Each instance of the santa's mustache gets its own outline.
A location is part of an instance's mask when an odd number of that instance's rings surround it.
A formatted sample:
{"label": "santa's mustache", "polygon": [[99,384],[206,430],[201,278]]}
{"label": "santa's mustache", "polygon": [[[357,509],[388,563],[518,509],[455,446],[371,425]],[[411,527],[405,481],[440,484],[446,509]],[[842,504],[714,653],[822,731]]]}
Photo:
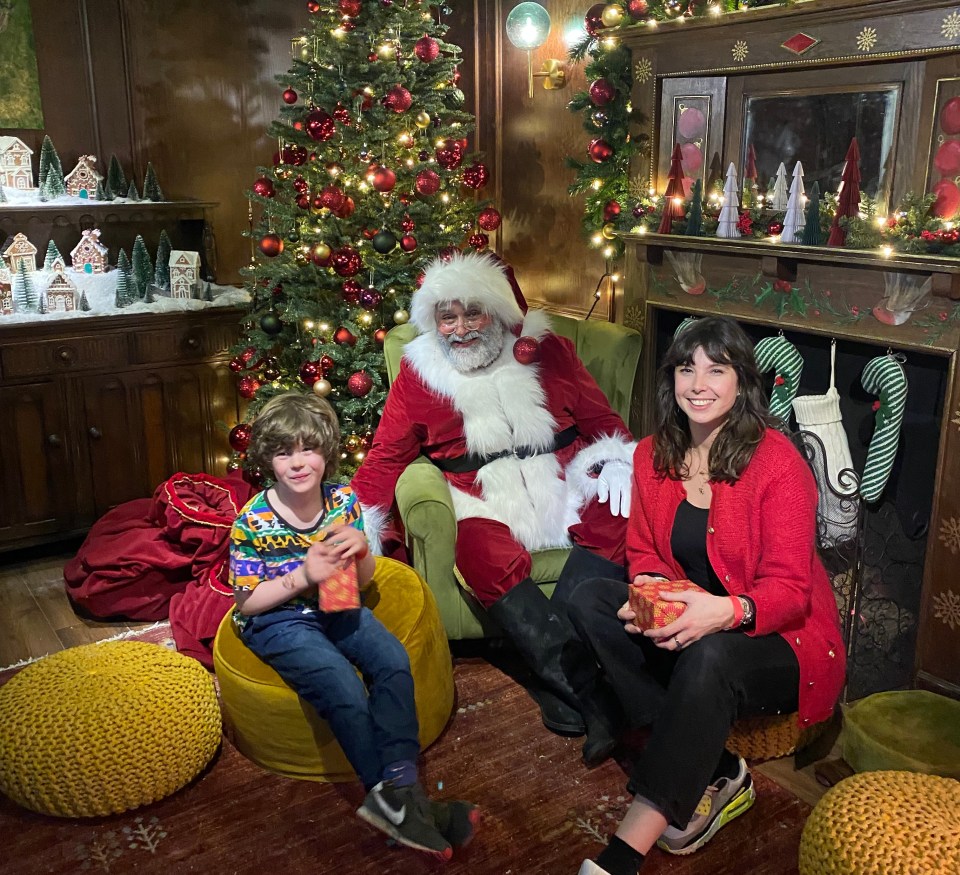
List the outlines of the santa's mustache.
{"label": "santa's mustache", "polygon": [[466,343],[483,337],[482,333],[478,330],[473,330],[468,332],[461,337],[455,334],[449,335],[447,339],[450,344],[462,343]]}

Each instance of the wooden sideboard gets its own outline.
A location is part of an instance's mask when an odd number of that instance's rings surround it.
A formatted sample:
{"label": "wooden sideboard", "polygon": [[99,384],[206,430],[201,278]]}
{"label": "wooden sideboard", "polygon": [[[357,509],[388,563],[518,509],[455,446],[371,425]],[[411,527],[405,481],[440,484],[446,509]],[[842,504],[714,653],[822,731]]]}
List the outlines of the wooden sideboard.
{"label": "wooden sideboard", "polygon": [[33,545],[84,531],[107,510],[127,500],[150,496],[158,484],[177,471],[224,474],[231,454],[226,434],[240,419],[234,376],[228,368],[228,350],[238,336],[240,311],[224,308],[209,308],[172,314],[140,314],[0,324],[0,551]]}

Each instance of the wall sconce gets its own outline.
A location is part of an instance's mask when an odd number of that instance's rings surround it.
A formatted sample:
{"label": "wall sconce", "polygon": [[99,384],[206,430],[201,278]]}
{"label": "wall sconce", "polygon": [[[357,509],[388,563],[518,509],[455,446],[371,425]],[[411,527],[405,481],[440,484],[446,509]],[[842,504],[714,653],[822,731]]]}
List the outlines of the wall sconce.
{"label": "wall sconce", "polygon": [[546,9],[537,2],[523,2],[516,6],[508,15],[506,21],[506,30],[508,38],[515,47],[526,50],[528,61],[528,98],[534,97],[533,84],[534,77],[544,78],[544,88],[549,89],[562,88],[566,82],[561,60],[549,59],[544,63],[542,71],[535,74],[533,70],[532,50],[543,45],[549,34],[551,23],[550,17]]}
{"label": "wall sconce", "polygon": [[612,274],[607,271],[601,276],[593,295],[594,299],[583,321],[588,321],[600,299],[606,295],[612,322],[613,305],[617,282],[620,278],[618,274]]}

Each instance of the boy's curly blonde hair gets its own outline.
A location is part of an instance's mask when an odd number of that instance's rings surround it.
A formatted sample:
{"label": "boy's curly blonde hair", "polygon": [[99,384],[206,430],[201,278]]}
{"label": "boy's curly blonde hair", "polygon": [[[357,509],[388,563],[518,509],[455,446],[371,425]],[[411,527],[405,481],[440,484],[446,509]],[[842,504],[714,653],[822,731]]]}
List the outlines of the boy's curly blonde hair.
{"label": "boy's curly blonde hair", "polygon": [[336,472],[340,458],[339,444],[340,436],[339,423],[335,412],[329,402],[313,394],[303,394],[292,391],[274,397],[267,402],[254,420],[247,455],[249,461],[268,475],[272,470],[272,458],[279,452],[289,452],[297,446],[314,449],[322,455],[325,461],[325,479],[332,477]]}

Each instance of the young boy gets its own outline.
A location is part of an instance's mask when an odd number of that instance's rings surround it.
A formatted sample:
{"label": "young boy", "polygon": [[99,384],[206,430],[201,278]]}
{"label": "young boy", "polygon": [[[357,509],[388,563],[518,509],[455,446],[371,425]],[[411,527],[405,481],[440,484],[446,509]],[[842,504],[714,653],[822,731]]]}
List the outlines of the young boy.
{"label": "young boy", "polygon": [[404,646],[364,607],[327,612],[319,608],[319,592],[339,572],[355,562],[359,587],[362,592],[372,580],[375,563],[364,536],[361,509],[350,488],[323,480],[334,474],[339,456],[339,428],[334,409],[320,397],[289,392],[269,400],[255,420],[248,452],[249,461],[272,475],[273,485],[253,497],[243,508],[231,531],[230,578],[236,601],[234,618],[243,642],[326,720],[368,793],[357,814],[399,842],[446,860],[471,838],[480,811],[466,802],[429,802],[418,779],[416,761],[420,751],[413,682]]}

